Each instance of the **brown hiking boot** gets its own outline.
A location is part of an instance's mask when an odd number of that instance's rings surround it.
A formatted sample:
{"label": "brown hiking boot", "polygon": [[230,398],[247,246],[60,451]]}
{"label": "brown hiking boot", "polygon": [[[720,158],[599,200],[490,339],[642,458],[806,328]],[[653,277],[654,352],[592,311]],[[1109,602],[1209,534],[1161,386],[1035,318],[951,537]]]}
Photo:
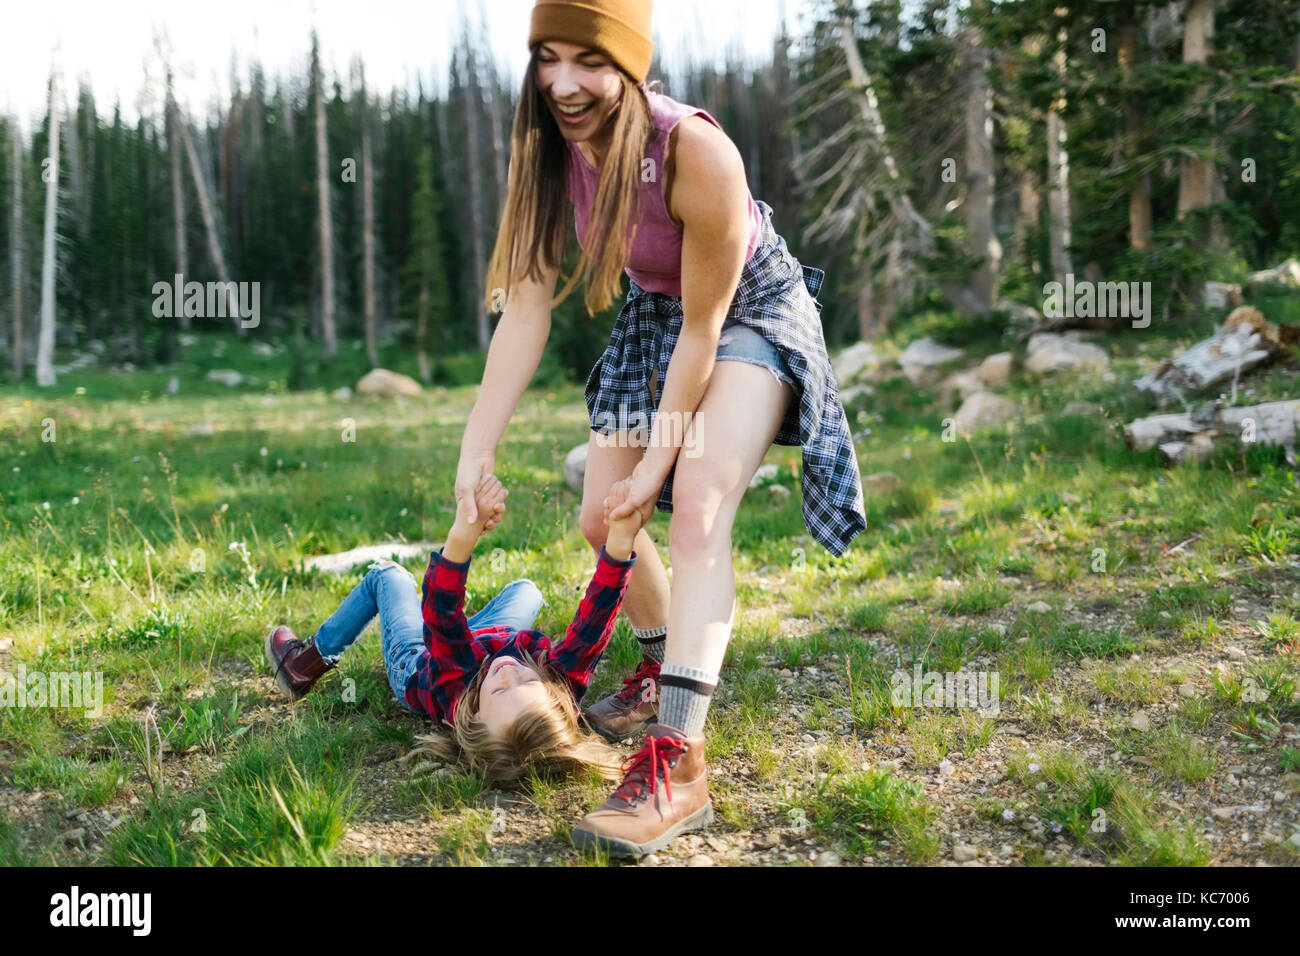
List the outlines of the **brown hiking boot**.
{"label": "brown hiking boot", "polygon": [[265,639],[265,655],[273,669],[276,681],[280,688],[294,700],[299,700],[308,693],[319,678],[327,671],[336,667],[336,663],[326,662],[317,649],[313,640],[303,641],[297,638],[289,627],[282,625],[270,628]]}
{"label": "brown hiking boot", "polygon": [[624,766],[626,776],[616,791],[600,808],[585,816],[573,831],[574,842],[580,848],[600,848],[614,856],[643,856],[663,848],[682,833],[702,828],[712,822],[713,812],[708,790],[703,736],[688,738],[675,728],[656,723],[647,728],[645,745]]}
{"label": "brown hiking boot", "polygon": [[657,717],[660,663],[644,658],[632,676],[624,679],[624,689],[602,699],[584,712],[594,730],[610,743],[618,743],[641,732]]}

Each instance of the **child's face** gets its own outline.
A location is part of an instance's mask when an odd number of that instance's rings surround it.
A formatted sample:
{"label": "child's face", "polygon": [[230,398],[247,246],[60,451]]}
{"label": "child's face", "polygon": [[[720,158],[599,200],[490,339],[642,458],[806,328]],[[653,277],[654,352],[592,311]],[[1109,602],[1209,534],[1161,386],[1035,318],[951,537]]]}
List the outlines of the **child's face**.
{"label": "child's face", "polygon": [[508,656],[501,656],[492,662],[480,688],[479,703],[479,718],[486,726],[489,734],[498,739],[511,722],[525,709],[547,699],[547,692],[539,675],[531,668]]}

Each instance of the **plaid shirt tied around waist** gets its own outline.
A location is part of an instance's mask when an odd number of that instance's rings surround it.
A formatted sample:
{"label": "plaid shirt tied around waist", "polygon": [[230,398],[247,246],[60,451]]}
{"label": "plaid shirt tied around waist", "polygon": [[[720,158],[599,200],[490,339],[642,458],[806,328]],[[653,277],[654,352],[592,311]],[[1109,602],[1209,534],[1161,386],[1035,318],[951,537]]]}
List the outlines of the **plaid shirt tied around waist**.
{"label": "plaid shirt tied around waist", "polygon": [[[797,400],[790,403],[775,440],[776,444],[802,447],[801,491],[804,522],[810,534],[836,557],[844,554],[853,538],[866,527],[862,488],[855,449],[824,341],[820,315],[822,307],[816,300],[825,272],[799,264],[771,223],[772,207],[760,199],[764,229],[760,244],[744,267],[727,316],[754,329],[778,349],[797,384]],[[630,289],[607,346],[589,376],[585,393],[592,429],[606,435],[633,422],[653,428],[658,406],[650,391],[651,371],[656,371],[660,394],[684,319],[682,298],[646,291],[629,279]],[[660,511],[671,514],[674,470],[663,485],[657,504]]]}

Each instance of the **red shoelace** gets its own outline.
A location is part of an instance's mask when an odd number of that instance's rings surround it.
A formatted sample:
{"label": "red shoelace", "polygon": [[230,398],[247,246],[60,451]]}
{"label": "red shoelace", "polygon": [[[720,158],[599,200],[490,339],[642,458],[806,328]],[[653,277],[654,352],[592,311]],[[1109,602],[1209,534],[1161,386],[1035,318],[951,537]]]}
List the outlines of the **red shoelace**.
{"label": "red shoelace", "polygon": [[652,680],[657,689],[661,666],[659,662],[647,660],[643,658],[633,675],[623,680],[624,689],[617,694],[618,699],[626,702],[642,694],[645,688],[644,683],[647,679]]}
{"label": "red shoelace", "polygon": [[645,744],[636,754],[622,765],[626,776],[613,796],[632,804],[648,786],[650,795],[655,792],[657,778],[662,774],[665,784],[665,790],[668,800],[672,800],[670,777],[672,766],[669,759],[674,755],[680,755],[688,749],[685,743],[671,736],[647,736]]}

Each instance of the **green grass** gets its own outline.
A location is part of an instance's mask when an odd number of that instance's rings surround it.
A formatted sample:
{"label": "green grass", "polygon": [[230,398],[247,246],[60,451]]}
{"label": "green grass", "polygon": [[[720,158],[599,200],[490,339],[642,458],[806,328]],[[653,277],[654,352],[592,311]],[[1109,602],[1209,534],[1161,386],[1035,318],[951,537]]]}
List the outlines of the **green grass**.
{"label": "green grass", "polygon": [[[902,486],[866,497],[867,528],[839,560],[808,539],[798,493],[779,499],[760,488],[746,494],[732,540],[740,609],[708,727],[707,759],[730,775],[718,788],[721,826],[741,830],[774,811],[801,805],[817,838],[853,859],[898,847],[909,862],[934,860],[933,803],[916,784],[948,755],[979,753],[997,724],[973,714],[894,707],[889,678],[895,668],[997,670],[1006,718],[1054,742],[1096,733],[1098,707],[1127,712],[1162,699],[1178,712],[1149,735],[1122,734],[1113,746],[1148,758],[1150,769],[1088,768],[1026,798],[1048,802],[1072,838],[1114,862],[1172,864],[1205,858],[1190,824],[1142,800],[1147,778],[1202,786],[1218,739],[1294,771],[1298,760],[1280,725],[1300,719],[1295,696],[1300,608],[1287,564],[1300,539],[1300,489],[1280,450],[1260,448],[1192,468],[1164,469],[1155,454],[1132,454],[1109,426],[1154,410],[1124,379],[1186,334],[1106,338],[1119,380],[1061,376],[1049,386],[1016,378],[1005,392],[1025,410],[1021,428],[947,443],[925,393],[900,380],[880,382],[869,408],[851,413],[863,472],[894,471]],[[287,355],[200,333],[178,365],[129,374],[93,369],[67,376],[55,388],[0,387],[0,637],[13,636],[8,666],[103,673],[105,713],[0,706],[0,779],[19,796],[42,793],[30,818],[0,817],[0,863],[200,865],[369,863],[341,850],[343,835],[378,802],[427,828],[427,852],[442,862],[472,864],[495,859],[484,780],[450,769],[419,774],[392,765],[424,727],[392,699],[373,628],[303,703],[287,708],[260,657],[264,628],[280,620],[309,635],[358,581],[365,567],[337,576],[305,570],[303,559],[384,539],[439,542],[451,518],[451,489],[462,430],[474,398],[482,356],[446,357],[438,386],[404,403],[329,396],[364,372],[364,354],[348,351],[305,392],[287,389]],[[497,453],[497,471],[511,491],[506,521],[481,547],[470,576],[471,610],[516,576],[532,578],[548,600],[535,626],[549,635],[565,631],[594,561],[576,523],[579,498],[562,483],[563,455],[588,435],[580,382],[562,382],[550,368],[525,395]],[[608,793],[608,784],[536,780],[520,788],[544,824],[521,858],[601,864],[568,848],[571,825]],[[1154,664],[1167,654],[1209,653],[1228,641],[1251,644],[1250,665],[1223,676],[1194,675],[1203,696],[1185,699]],[[888,349],[928,332],[973,346],[972,356],[1016,345],[944,313],[901,316]],[[588,700],[619,687],[640,656],[626,619],[620,620]],[[104,808],[125,821],[93,845],[64,844],[67,808]],[[792,770],[789,747],[808,731],[827,732],[834,761]],[[168,748],[152,787],[145,766],[144,715],[151,707]],[[914,756],[896,775],[858,769],[895,744]],[[1244,635],[1233,606],[1247,590],[1266,609]],[[234,389],[204,379],[209,368],[238,368],[257,382]],[[1060,416],[1074,399],[1103,404],[1105,420]],[[667,562],[668,516],[657,513],[648,527]],[[1282,397],[1287,378],[1259,378],[1259,401]],[[1111,836],[1087,836],[1094,809],[1107,810]],[[799,451],[776,446],[765,460],[784,466]],[[57,422],[57,442],[41,441],[43,419]],[[1046,615],[1023,610],[1038,599],[1052,606]],[[424,559],[405,562],[419,578]]]}

